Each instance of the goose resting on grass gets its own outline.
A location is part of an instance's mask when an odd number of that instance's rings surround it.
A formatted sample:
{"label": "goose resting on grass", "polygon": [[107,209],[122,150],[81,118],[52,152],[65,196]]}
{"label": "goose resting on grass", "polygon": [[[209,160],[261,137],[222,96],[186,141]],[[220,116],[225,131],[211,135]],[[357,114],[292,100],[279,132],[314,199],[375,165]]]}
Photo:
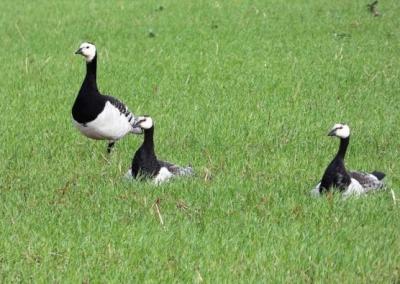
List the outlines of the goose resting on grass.
{"label": "goose resting on grass", "polygon": [[344,160],[350,137],[350,129],[348,125],[344,124],[335,124],[331,131],[329,132],[328,136],[335,136],[340,138],[340,144],[338,152],[326,169],[320,183],[311,191],[312,195],[317,196],[330,191],[330,190],[335,189],[342,193],[343,197],[347,197],[353,195],[359,196],[382,188],[384,184],[382,180],[385,176],[384,173],[376,171],[370,173],[355,171],[346,171]]}
{"label": "goose resting on grass", "polygon": [[144,133],[144,139],[143,143],[135,153],[132,162],[131,168],[126,175],[128,178],[141,179],[151,178],[156,185],[167,181],[174,176],[182,176],[193,175],[193,169],[190,167],[181,167],[165,161],[158,160],[155,154],[154,145],[154,124],[152,118],[149,116],[140,116],[135,119],[134,126],[143,129]]}
{"label": "goose resting on grass", "polygon": [[72,115],[74,124],[82,134],[89,138],[99,140],[109,140],[107,151],[110,152],[116,141],[120,139],[129,133],[139,134],[142,132],[140,128],[133,126],[134,116],[123,103],[114,97],[103,95],[98,90],[96,77],[97,67],[97,53],[95,45],[86,42],[81,44],[79,48],[75,53],[83,56],[86,61],[86,75],[83,82],[77,97],[72,108]]}

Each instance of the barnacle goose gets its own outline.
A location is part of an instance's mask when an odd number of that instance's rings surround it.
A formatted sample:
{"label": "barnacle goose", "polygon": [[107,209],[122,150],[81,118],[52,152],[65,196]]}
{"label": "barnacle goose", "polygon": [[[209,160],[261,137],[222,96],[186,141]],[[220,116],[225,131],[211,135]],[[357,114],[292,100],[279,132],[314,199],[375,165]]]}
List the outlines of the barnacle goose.
{"label": "barnacle goose", "polygon": [[193,169],[190,167],[181,167],[165,161],[158,160],[154,150],[154,142],[153,138],[154,134],[154,124],[152,118],[149,116],[140,116],[135,119],[135,126],[140,127],[144,132],[144,141],[133,157],[131,168],[126,175],[127,177],[131,177],[135,179],[148,178],[154,179],[153,180],[156,185],[167,181],[174,176],[178,176],[193,175]]}
{"label": "barnacle goose", "polygon": [[123,103],[114,97],[103,95],[99,92],[96,79],[97,63],[97,53],[95,45],[87,42],[83,42],[75,53],[84,56],[86,63],[86,75],[72,108],[72,115],[74,124],[82,134],[90,138],[98,140],[109,140],[107,151],[110,152],[116,141],[130,133],[140,134],[142,132],[140,128],[132,126],[134,120],[134,116]]}
{"label": "barnacle goose", "polygon": [[340,138],[340,144],[338,152],[326,169],[320,182],[311,192],[314,197],[327,192],[333,188],[339,190],[345,198],[352,195],[356,195],[358,196],[382,188],[384,184],[382,180],[385,176],[385,174],[377,171],[370,173],[355,171],[346,171],[344,160],[347,148],[349,144],[350,136],[350,129],[348,125],[344,124],[335,124],[327,136],[335,136]]}

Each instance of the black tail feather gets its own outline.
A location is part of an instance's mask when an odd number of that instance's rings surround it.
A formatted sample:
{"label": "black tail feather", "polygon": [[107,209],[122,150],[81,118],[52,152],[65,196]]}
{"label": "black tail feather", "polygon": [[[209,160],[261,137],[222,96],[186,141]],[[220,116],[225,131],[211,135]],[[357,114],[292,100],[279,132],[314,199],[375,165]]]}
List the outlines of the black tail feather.
{"label": "black tail feather", "polygon": [[381,172],[377,171],[372,171],[374,172],[370,173],[378,178],[378,180],[382,180],[385,176],[385,174]]}

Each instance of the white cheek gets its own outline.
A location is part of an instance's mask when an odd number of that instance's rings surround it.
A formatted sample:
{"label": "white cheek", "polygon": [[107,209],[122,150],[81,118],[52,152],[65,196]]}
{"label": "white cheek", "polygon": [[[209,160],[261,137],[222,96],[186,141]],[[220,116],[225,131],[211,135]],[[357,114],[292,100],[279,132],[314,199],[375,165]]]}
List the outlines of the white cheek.
{"label": "white cheek", "polygon": [[85,53],[85,58],[86,62],[91,62],[93,60],[94,56],[94,54],[88,54],[86,55]]}
{"label": "white cheek", "polygon": [[91,62],[92,61],[94,57],[87,57],[86,60],[86,62]]}
{"label": "white cheek", "polygon": [[150,129],[153,125],[153,123],[151,119],[148,119],[141,124],[142,128],[146,129]]}
{"label": "white cheek", "polygon": [[88,49],[84,48],[82,52],[83,56],[84,55],[86,62],[91,62],[95,56],[96,52],[95,49],[90,48]]}
{"label": "white cheek", "polygon": [[350,133],[349,129],[347,128],[343,128],[338,130],[337,131],[337,136],[342,138],[346,138],[349,137]]}

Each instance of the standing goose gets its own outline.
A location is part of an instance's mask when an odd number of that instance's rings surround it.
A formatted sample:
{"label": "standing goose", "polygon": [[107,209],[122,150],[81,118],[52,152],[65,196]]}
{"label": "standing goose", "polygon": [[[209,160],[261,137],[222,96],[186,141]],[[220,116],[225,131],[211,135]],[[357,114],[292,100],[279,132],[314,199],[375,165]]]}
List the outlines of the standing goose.
{"label": "standing goose", "polygon": [[163,161],[157,159],[154,149],[154,142],[153,138],[154,134],[154,124],[152,118],[149,116],[140,116],[135,119],[135,126],[140,127],[144,132],[144,140],[140,148],[136,151],[132,161],[131,169],[128,171],[127,176],[132,177],[136,179],[141,178],[152,178],[156,185],[166,181],[175,176],[179,176],[192,175],[194,170],[190,167],[182,167]]}
{"label": "standing goose", "polygon": [[349,144],[350,136],[350,129],[348,125],[344,124],[335,124],[327,136],[335,136],[340,138],[340,144],[338,152],[326,169],[320,183],[312,190],[312,195],[319,195],[327,192],[334,188],[342,192],[343,196],[347,197],[351,195],[360,195],[382,188],[384,184],[382,180],[385,176],[385,174],[380,172],[375,171],[371,173],[368,173],[356,171],[346,171],[344,160],[347,148]]}
{"label": "standing goose", "polygon": [[133,126],[134,116],[123,103],[114,97],[103,95],[99,92],[96,79],[97,63],[97,52],[94,44],[83,42],[75,53],[84,56],[86,63],[86,75],[72,108],[72,115],[74,124],[83,135],[90,138],[98,140],[109,140],[107,151],[110,152],[116,141],[123,137],[129,133],[133,133],[137,134],[141,133],[141,129]]}

